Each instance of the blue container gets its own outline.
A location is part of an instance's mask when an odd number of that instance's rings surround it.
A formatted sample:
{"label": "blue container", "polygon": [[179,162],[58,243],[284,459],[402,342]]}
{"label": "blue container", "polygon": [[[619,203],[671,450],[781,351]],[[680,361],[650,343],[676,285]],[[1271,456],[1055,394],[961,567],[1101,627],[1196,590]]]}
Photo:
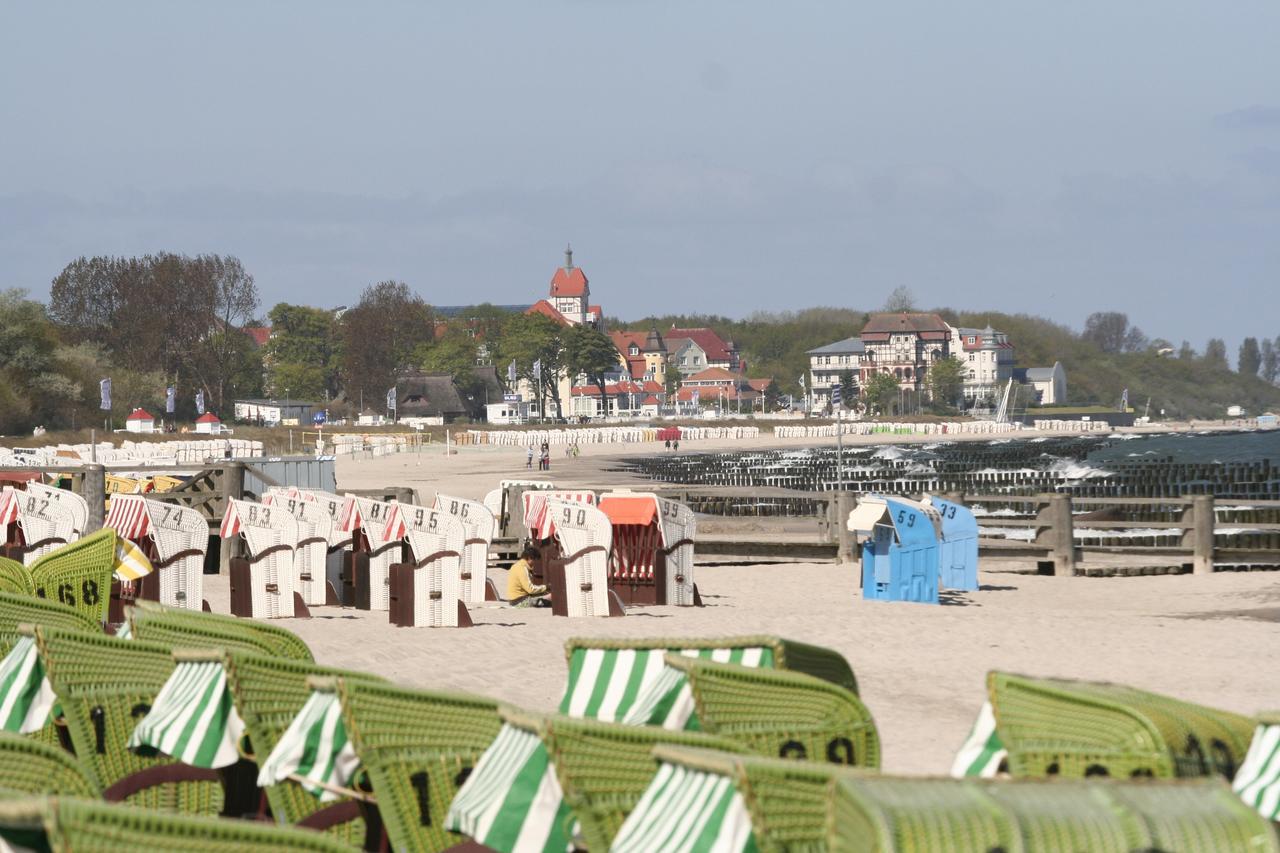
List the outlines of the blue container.
{"label": "blue container", "polygon": [[850,529],[868,535],[862,547],[862,590],[865,599],[938,603],[939,581],[939,541],[934,519],[930,517],[931,510],[913,502],[885,496],[867,496],[862,499],[849,520]]}
{"label": "blue container", "polygon": [[963,505],[928,495],[923,503],[936,509],[940,516],[942,528],[942,540],[940,544],[940,586],[946,589],[975,590],[979,589],[978,576],[978,524],[971,510]]}

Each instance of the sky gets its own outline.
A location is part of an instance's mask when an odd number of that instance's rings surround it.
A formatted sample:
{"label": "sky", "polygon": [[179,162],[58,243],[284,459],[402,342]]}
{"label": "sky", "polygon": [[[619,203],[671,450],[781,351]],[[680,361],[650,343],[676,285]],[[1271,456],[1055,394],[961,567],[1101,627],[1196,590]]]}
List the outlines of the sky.
{"label": "sky", "polygon": [[542,296],[568,242],[610,317],[698,311],[733,316],[827,305],[876,310],[896,286],[908,286],[921,305],[1036,313],[1078,329],[1093,310],[1124,311],[1153,338],[1229,341],[1280,334],[1280,9],[1274,0],[884,2],[585,0],[331,3],[275,2],[0,3],[0,288],[20,287],[43,299],[61,267],[80,255],[213,252],[236,255],[255,276],[264,303],[353,304],[365,285],[403,279],[435,305],[529,303]]}

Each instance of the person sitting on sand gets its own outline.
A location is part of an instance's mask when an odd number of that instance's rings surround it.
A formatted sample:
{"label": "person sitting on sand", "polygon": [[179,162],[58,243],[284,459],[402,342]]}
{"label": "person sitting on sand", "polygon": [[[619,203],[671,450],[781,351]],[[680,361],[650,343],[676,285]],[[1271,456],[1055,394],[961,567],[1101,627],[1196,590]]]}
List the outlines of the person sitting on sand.
{"label": "person sitting on sand", "polygon": [[541,555],[538,549],[532,546],[526,546],[522,552],[519,560],[510,567],[507,583],[507,597],[510,604],[515,607],[528,607],[549,606],[549,600],[545,598],[548,592],[548,587],[533,584],[530,577],[530,562],[540,559]]}

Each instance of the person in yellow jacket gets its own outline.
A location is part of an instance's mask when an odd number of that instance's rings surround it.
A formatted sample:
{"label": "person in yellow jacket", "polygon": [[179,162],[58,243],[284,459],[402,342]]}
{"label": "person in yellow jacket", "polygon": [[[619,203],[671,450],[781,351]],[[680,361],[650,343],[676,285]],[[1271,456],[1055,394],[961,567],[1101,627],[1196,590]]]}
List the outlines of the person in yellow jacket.
{"label": "person in yellow jacket", "polygon": [[507,600],[514,607],[549,606],[549,601],[546,597],[548,592],[547,586],[533,585],[530,575],[530,562],[540,559],[540,552],[534,546],[526,546],[522,552],[519,560],[510,567],[507,583]]}

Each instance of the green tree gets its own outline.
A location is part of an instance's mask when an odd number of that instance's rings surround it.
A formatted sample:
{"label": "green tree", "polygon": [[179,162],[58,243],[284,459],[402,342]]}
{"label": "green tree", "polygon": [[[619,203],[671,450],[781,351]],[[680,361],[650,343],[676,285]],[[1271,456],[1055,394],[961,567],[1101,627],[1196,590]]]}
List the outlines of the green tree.
{"label": "green tree", "polygon": [[845,402],[846,407],[852,404],[857,395],[857,389],[854,374],[851,369],[846,369],[840,373],[839,381],[842,397]]}
{"label": "green tree", "polygon": [[1230,369],[1227,360],[1227,354],[1225,342],[1221,339],[1215,338],[1211,338],[1206,345],[1203,361],[1211,367],[1225,371]]}
{"label": "green tree", "polygon": [[268,313],[272,331],[263,352],[267,375],[266,391],[273,396],[280,396],[286,388],[300,399],[319,400],[338,395],[338,325],[332,311],[308,306],[279,303]]}
{"label": "green tree", "polygon": [[929,388],[933,403],[950,408],[958,404],[966,374],[966,368],[960,360],[953,356],[935,361],[929,369],[928,376]]}
{"label": "green tree", "polygon": [[1238,373],[1245,376],[1258,376],[1262,363],[1262,356],[1258,341],[1255,337],[1245,337],[1240,346],[1238,353]]}
{"label": "green tree", "polygon": [[620,368],[619,352],[609,337],[592,326],[578,325],[570,328],[564,336],[565,352],[565,365],[571,377],[582,374],[598,387],[602,414],[607,415],[609,411],[605,377],[607,373],[614,372]]}
{"label": "green tree", "polygon": [[380,400],[394,381],[397,372],[413,364],[420,346],[432,340],[434,333],[433,314],[426,302],[403,282],[385,281],[367,287],[362,293],[359,303],[343,315],[340,322],[342,347],[340,355],[346,396],[349,402],[366,398],[372,401]]}
{"label": "green tree", "polygon": [[778,408],[781,395],[781,390],[776,380],[771,379],[769,383],[765,386],[763,394],[764,398],[764,411],[769,412],[775,411]]}
{"label": "green tree", "polygon": [[[564,371],[564,337],[566,330],[563,325],[541,314],[514,314],[507,322],[502,335],[504,358],[516,360],[518,377],[529,382],[537,396],[540,411],[546,412],[543,402],[549,397],[555,404],[558,418],[564,416],[559,393],[559,379]],[[534,377],[534,363],[541,363],[541,377]]]}
{"label": "green tree", "polygon": [[887,373],[877,373],[866,382],[864,389],[867,402],[878,414],[888,414],[899,397],[899,382],[893,374]]}
{"label": "green tree", "polygon": [[0,382],[11,387],[4,399],[13,409],[0,420],[6,431],[25,431],[35,425],[55,426],[62,423],[81,395],[82,386],[61,372],[58,360],[59,336],[42,303],[28,299],[25,290],[0,291]]}
{"label": "green tree", "polygon": [[1118,312],[1095,312],[1086,319],[1085,328],[1081,337],[1106,353],[1118,353],[1126,350],[1126,343],[1129,332],[1129,322],[1126,314]]}

